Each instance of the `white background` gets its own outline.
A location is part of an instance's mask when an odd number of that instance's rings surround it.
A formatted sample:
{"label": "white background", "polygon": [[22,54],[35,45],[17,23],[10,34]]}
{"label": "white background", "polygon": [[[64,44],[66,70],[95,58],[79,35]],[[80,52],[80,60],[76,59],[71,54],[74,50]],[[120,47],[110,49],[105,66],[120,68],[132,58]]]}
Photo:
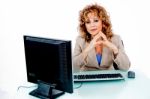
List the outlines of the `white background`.
{"label": "white background", "polygon": [[108,12],[110,16],[113,28],[114,33],[119,34],[124,41],[125,49],[131,61],[131,69],[137,69],[145,73],[150,79],[150,72],[149,74],[150,64],[150,51],[149,53],[150,48],[148,42],[150,42],[149,34],[150,32],[150,11],[148,11],[149,7],[149,0],[91,0],[1,0],[0,3],[0,88],[14,92],[14,89],[16,92],[16,86],[20,85],[27,80],[26,75],[26,71],[24,51],[23,35],[29,35],[46,37],[72,40],[72,48],[74,48],[75,39],[78,34],[77,28],[78,24],[78,18],[79,12],[85,5],[96,2],[101,5],[105,7]]}

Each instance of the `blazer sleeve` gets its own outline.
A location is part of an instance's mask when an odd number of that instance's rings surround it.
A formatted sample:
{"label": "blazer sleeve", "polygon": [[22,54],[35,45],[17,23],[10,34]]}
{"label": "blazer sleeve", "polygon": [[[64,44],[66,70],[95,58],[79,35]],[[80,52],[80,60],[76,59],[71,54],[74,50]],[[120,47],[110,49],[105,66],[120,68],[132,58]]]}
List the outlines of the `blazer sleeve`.
{"label": "blazer sleeve", "polygon": [[76,42],[74,50],[72,60],[73,58],[73,65],[74,69],[80,70],[78,69],[82,68],[80,67],[86,65],[86,60],[83,59],[83,52],[82,54],[83,50],[83,47],[87,46],[86,45],[85,41],[84,40],[81,36],[79,36],[76,38]]}
{"label": "blazer sleeve", "polygon": [[121,38],[119,38],[121,37],[117,35],[113,37],[115,38],[112,39],[113,44],[114,42],[117,47],[118,47],[119,51],[117,55],[114,59],[114,61],[117,65],[119,70],[128,70],[130,67],[130,61],[126,53],[125,52],[123,42]]}

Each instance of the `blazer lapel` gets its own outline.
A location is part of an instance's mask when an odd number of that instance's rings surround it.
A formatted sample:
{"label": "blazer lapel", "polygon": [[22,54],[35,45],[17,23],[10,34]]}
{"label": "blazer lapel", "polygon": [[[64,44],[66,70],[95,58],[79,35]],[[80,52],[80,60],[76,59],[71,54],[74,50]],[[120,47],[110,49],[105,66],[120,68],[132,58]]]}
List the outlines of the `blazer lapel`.
{"label": "blazer lapel", "polygon": [[[92,48],[90,52],[87,54],[89,54],[88,58],[89,56],[89,60],[88,63],[89,61],[88,65],[91,66],[98,67],[99,68],[98,62],[97,61],[95,48]],[[86,46],[88,46],[88,43],[86,43]]]}
{"label": "blazer lapel", "polygon": [[90,54],[91,58],[92,62],[91,60],[92,64],[91,62],[90,65],[95,65],[93,66],[99,67],[96,56],[96,52],[94,47],[91,51],[91,56]]}
{"label": "blazer lapel", "polygon": [[103,47],[102,56],[101,65],[100,66],[110,65],[110,64],[112,60],[112,54],[111,50],[107,47]]}
{"label": "blazer lapel", "polygon": [[102,54],[101,65],[99,66],[103,66],[107,64],[105,62],[107,61],[107,57],[108,51],[107,53],[108,49],[108,48],[103,46]]}

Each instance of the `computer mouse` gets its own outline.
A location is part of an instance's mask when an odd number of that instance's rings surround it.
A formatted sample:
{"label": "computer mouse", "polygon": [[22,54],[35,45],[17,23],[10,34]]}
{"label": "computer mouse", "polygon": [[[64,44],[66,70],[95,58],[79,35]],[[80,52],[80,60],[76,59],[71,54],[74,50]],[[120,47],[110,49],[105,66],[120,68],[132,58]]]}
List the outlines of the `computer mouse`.
{"label": "computer mouse", "polygon": [[135,72],[133,71],[128,71],[128,78],[135,78]]}

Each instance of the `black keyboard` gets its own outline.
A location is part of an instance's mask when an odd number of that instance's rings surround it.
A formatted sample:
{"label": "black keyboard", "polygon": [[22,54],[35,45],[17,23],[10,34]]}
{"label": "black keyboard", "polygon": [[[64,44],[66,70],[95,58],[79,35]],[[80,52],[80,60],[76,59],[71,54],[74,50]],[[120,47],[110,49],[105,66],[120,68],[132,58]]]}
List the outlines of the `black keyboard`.
{"label": "black keyboard", "polygon": [[124,78],[121,73],[111,73],[113,74],[110,73],[108,74],[74,74],[74,81],[92,81],[105,80],[119,80],[124,79]]}

